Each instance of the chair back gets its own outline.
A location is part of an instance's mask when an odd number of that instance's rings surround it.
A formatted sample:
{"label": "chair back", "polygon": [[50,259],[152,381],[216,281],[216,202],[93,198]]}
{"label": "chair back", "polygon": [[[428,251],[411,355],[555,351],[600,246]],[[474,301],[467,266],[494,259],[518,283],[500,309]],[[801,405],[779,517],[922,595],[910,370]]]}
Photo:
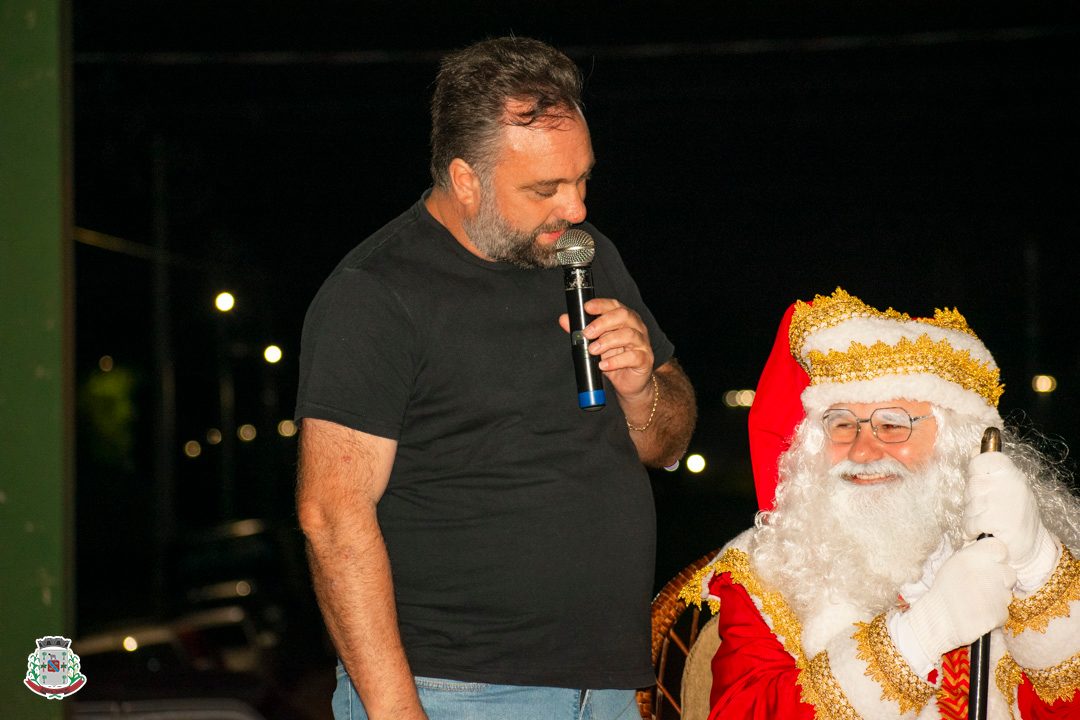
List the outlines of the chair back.
{"label": "chair back", "polygon": [[[651,642],[652,662],[657,680],[655,687],[639,690],[637,696],[640,714],[644,720],[669,720],[683,717],[681,694],[683,675],[691,649],[698,637],[701,611],[695,607],[687,608],[685,602],[678,598],[679,591],[720,552],[715,549],[686,566],[667,582],[654,599],[651,608]],[[712,660],[710,655],[706,665]]]}

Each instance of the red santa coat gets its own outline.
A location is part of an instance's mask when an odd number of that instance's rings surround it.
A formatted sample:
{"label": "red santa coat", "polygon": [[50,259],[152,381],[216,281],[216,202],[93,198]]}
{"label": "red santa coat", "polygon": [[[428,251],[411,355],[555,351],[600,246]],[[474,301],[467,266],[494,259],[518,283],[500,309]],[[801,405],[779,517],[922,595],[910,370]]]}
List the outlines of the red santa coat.
{"label": "red santa coat", "polygon": [[[840,637],[811,658],[803,654],[801,624],[782,597],[763,588],[742,549],[729,548],[687,586],[684,596],[691,601],[705,599],[717,610],[721,643],[712,663],[713,677],[710,719],[807,720],[834,718],[917,718],[921,720],[967,718],[968,663],[966,647],[950,653],[925,681],[925,690],[933,694],[920,700],[899,690],[892,680],[901,673],[869,658],[866,638]],[[1036,622],[1014,635],[998,630],[991,645],[995,676],[990,683],[989,718],[1037,720],[1080,720],[1080,569],[1080,565],[1065,552],[1055,576],[1059,593],[1052,616],[1040,631]],[[1040,653],[1051,661],[1066,654],[1065,661],[1021,667],[1008,651],[1014,651],[1027,662]]]}

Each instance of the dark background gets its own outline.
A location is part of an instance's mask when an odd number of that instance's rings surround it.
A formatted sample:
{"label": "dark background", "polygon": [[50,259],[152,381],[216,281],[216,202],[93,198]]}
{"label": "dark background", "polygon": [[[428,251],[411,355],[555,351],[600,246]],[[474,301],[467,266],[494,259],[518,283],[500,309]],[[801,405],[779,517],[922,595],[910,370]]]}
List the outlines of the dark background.
{"label": "dark background", "polygon": [[[1080,26],[1070,3],[815,2],[353,3],[349,2],[77,2],[72,6],[75,224],[114,240],[80,243],[77,250],[78,492],[78,624],[87,633],[141,620],[160,621],[188,610],[189,586],[234,573],[261,574],[259,599],[274,595],[278,635],[292,639],[292,660],[318,667],[328,658],[299,555],[292,499],[296,439],[278,436],[275,425],[292,414],[302,314],[323,278],[352,246],[415,200],[427,185],[427,105],[439,56],[485,36],[514,33],[549,40],[577,60],[586,76],[585,103],[598,162],[589,190],[589,218],[614,240],[697,389],[702,414],[691,449],[707,457],[704,473],[653,473],[659,519],[657,583],[750,523],[754,507],[744,431],[746,410],[725,407],[723,392],[754,386],[780,316],[790,302],[843,287],[871,304],[921,315],[956,305],[996,356],[1006,385],[1003,414],[1049,433],[1054,453],[1080,441],[1078,287],[1074,245],[1080,212],[1080,135],[1074,109],[1080,94]],[[235,444],[231,473],[204,434],[220,423],[219,382],[225,367],[235,382],[235,421],[257,426],[255,441]],[[221,522],[258,517],[264,543],[253,554],[193,552],[229,536]],[[235,293],[238,307],[227,319],[213,310],[212,297],[222,288]],[[1036,372],[1057,377],[1057,392],[1039,397],[1029,383]],[[285,359],[270,367],[259,355],[269,341],[282,346]],[[154,275],[153,248],[168,256],[167,273]],[[203,443],[199,458],[181,453],[188,439]],[[98,369],[103,354],[116,362],[109,374]]]}

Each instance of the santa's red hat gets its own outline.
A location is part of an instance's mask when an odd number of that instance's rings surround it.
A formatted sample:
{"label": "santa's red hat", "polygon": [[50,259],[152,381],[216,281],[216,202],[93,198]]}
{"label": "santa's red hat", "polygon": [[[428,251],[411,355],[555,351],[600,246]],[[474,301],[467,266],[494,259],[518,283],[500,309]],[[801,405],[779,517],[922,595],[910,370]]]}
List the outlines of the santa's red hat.
{"label": "santa's red hat", "polygon": [[751,461],[759,510],[772,510],[775,491],[778,480],[778,461],[781,454],[787,450],[795,429],[805,416],[800,397],[802,392],[810,383],[805,371],[795,360],[790,351],[789,329],[795,306],[793,303],[786,311],[781,322],[771,351],[761,375],[749,413],[748,426]]}
{"label": "santa's red hat", "polygon": [[816,296],[812,302],[796,302],[785,312],[771,353],[760,378],[748,423],[752,464],[759,509],[772,510],[778,476],[778,458],[788,447],[796,428],[804,418],[818,415],[835,403],[876,403],[899,399],[929,402],[975,418],[986,425],[1002,426],[996,406],[1003,391],[998,367],[991,355],[957,310],[936,310],[933,318],[912,318],[891,308],[880,312],[838,288],[829,296]]}

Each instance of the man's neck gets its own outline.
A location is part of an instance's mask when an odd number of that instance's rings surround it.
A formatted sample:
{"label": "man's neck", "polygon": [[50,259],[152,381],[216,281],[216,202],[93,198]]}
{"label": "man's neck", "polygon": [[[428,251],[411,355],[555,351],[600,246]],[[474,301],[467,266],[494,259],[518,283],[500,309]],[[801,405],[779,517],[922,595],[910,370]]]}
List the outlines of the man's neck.
{"label": "man's neck", "polygon": [[490,260],[478,250],[468,237],[463,225],[464,207],[448,191],[435,187],[425,200],[425,207],[435,220],[445,227],[464,248],[474,255],[485,260]]}

